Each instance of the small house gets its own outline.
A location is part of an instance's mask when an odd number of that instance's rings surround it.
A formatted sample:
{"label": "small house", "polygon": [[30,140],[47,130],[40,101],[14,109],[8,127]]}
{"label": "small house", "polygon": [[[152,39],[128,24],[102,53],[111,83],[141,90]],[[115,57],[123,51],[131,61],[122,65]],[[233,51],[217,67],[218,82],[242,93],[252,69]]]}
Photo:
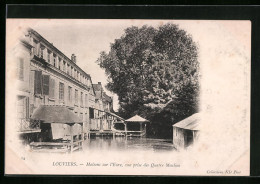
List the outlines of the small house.
{"label": "small house", "polygon": [[193,144],[198,138],[199,132],[200,115],[201,114],[197,113],[173,125],[173,145],[174,145],[176,149],[183,148],[185,148]]}

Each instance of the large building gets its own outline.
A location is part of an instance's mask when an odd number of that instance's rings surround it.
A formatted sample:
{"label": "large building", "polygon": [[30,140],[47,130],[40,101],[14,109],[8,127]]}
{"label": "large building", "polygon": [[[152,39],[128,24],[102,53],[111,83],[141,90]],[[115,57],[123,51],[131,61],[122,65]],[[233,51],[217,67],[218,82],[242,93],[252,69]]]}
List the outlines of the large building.
{"label": "large building", "polygon": [[106,95],[100,83],[93,85],[92,83],[91,76],[81,69],[77,64],[77,59],[74,54],[69,58],[33,29],[28,29],[23,38],[21,39],[22,47],[17,47],[17,49],[14,53],[17,64],[17,81],[18,85],[17,100],[17,118],[18,130],[24,139],[31,141],[37,139],[43,139],[47,137],[52,138],[61,138],[65,135],[66,127],[60,124],[54,124],[47,128],[42,126],[40,121],[32,120],[31,117],[35,110],[41,105],[56,106],[57,108],[61,106],[66,107],[81,119],[83,123],[83,132],[87,133],[92,130],[97,130],[112,129],[111,124],[115,121],[121,120],[123,119],[112,113],[112,98]]}

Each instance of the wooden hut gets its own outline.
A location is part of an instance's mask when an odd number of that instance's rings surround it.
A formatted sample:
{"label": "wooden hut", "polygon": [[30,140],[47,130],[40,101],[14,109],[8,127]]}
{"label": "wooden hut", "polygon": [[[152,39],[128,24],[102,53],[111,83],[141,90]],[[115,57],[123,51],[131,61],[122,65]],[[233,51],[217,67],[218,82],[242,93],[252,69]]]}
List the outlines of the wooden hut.
{"label": "wooden hut", "polygon": [[199,131],[200,114],[198,113],[197,113],[173,125],[173,144],[176,149],[183,148],[185,148],[191,145],[197,140]]}
{"label": "wooden hut", "polygon": [[138,136],[142,137],[142,136],[146,135],[146,123],[149,122],[149,121],[137,115],[134,116],[129,119],[125,120],[125,127],[126,135],[129,136]]}
{"label": "wooden hut", "polygon": [[73,151],[82,147],[82,143],[84,139],[83,130],[83,124],[82,120],[66,107],[65,106],[51,105],[41,105],[33,112],[31,119],[37,120],[41,122],[40,126],[41,130],[41,142],[33,142],[29,145],[35,150],[62,151]]}

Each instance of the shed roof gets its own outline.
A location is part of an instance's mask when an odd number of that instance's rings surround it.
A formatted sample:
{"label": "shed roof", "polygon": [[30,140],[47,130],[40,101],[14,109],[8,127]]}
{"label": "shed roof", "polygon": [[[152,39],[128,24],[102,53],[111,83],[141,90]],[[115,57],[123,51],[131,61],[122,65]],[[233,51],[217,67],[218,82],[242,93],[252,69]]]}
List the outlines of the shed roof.
{"label": "shed roof", "polygon": [[124,121],[129,122],[147,122],[149,121],[137,115],[136,115]]}
{"label": "shed roof", "polygon": [[123,118],[119,116],[114,113],[110,112],[106,112],[112,115],[113,116],[117,117],[119,119],[124,121],[124,118]]}
{"label": "shed roof", "polygon": [[32,115],[31,119],[44,121],[42,122],[45,123],[82,123],[82,120],[72,112],[66,107],[65,106],[49,105],[41,105],[36,109]]}
{"label": "shed roof", "polygon": [[173,125],[173,127],[176,127],[184,129],[195,130],[199,130],[200,114],[198,113],[193,114],[192,116],[190,116],[187,118]]}
{"label": "shed roof", "polygon": [[104,91],[103,96],[105,100],[106,101],[111,103],[112,102],[112,98],[109,96],[108,96]]}

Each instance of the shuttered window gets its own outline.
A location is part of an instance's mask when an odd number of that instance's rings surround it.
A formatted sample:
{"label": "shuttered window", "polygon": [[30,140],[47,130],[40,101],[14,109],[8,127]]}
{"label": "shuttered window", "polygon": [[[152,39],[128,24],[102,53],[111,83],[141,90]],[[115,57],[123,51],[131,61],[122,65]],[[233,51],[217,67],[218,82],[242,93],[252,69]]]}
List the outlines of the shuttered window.
{"label": "shuttered window", "polygon": [[54,67],[58,67],[58,61],[56,64],[56,54],[53,53],[53,63]]}
{"label": "shuttered window", "polygon": [[86,93],[85,96],[85,107],[88,107],[88,97]]}
{"label": "shuttered window", "polygon": [[33,53],[34,55],[38,55],[37,50],[37,42],[34,38],[33,41]]}
{"label": "shuttered window", "polygon": [[67,62],[63,61],[63,71],[66,72],[66,63]]}
{"label": "shuttered window", "polygon": [[43,58],[43,53],[44,49],[41,45],[40,50],[40,57]]}
{"label": "shuttered window", "polygon": [[50,80],[50,76],[48,75],[42,75],[43,85],[43,95],[49,95],[49,90]]}
{"label": "shuttered window", "polygon": [[35,76],[35,72],[31,70],[30,73],[29,83],[30,87],[30,91],[33,95],[34,93],[34,84]]}
{"label": "shuttered window", "polygon": [[55,99],[55,79],[51,78],[50,79],[49,92],[49,98]]}
{"label": "shuttered window", "polygon": [[59,85],[59,100],[64,100],[64,84],[60,82]]}
{"label": "shuttered window", "polygon": [[26,118],[28,119],[30,116],[30,111],[29,110],[30,106],[29,97],[26,97]]}
{"label": "shuttered window", "polygon": [[77,106],[78,102],[78,90],[75,89],[75,103]]}
{"label": "shuttered window", "polygon": [[68,63],[67,68],[67,74],[71,75],[70,74],[70,65]]}
{"label": "shuttered window", "polygon": [[58,61],[59,59],[58,63],[58,67],[61,71],[62,67],[61,65],[62,65],[61,59],[59,57]]}
{"label": "shuttered window", "polygon": [[18,96],[17,107],[17,117],[23,119],[28,119],[29,117],[29,97],[22,96]]}
{"label": "shuttered window", "polygon": [[40,94],[41,96],[42,92],[42,71],[35,71],[35,75],[34,86],[34,90],[35,94]]}
{"label": "shuttered window", "polygon": [[72,87],[68,86],[68,101],[71,102],[72,100],[72,96],[71,95],[72,91]]}
{"label": "shuttered window", "polygon": [[51,52],[49,51],[46,53],[48,54],[47,57],[48,62],[50,63],[50,56]]}
{"label": "shuttered window", "polygon": [[81,92],[80,103],[81,106],[83,106],[83,92]]}
{"label": "shuttered window", "polygon": [[94,119],[94,109],[93,108],[89,108],[89,117],[90,119]]}
{"label": "shuttered window", "polygon": [[22,80],[23,82],[24,78],[24,61],[21,57],[19,60],[19,62],[18,66],[19,64],[18,69],[18,76],[19,80]]}

